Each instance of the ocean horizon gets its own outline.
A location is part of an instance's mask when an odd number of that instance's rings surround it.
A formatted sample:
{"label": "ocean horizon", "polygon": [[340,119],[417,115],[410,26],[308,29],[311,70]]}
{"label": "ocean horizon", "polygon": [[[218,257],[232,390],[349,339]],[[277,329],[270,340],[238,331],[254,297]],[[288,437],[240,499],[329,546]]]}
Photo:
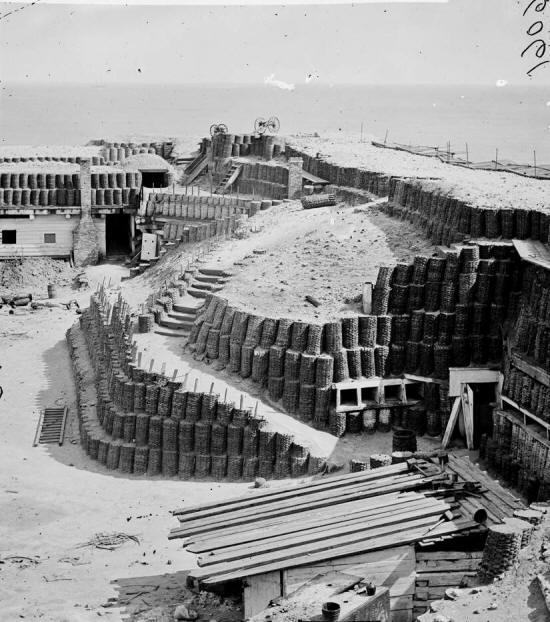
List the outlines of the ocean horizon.
{"label": "ocean horizon", "polygon": [[119,139],[169,137],[198,137],[207,135],[211,124],[224,122],[232,133],[253,132],[255,117],[277,116],[281,123],[280,134],[313,133],[324,134],[351,133],[409,145],[436,146],[445,151],[449,140],[452,152],[464,158],[467,148],[470,161],[485,161],[497,159],[532,164],[536,153],[537,165],[550,164],[550,91],[546,87],[492,86],[382,85],[378,86],[305,84],[289,89],[268,85],[199,84],[179,85],[134,85],[42,84],[4,83],[0,91],[0,133],[2,145],[82,144],[95,139]]}

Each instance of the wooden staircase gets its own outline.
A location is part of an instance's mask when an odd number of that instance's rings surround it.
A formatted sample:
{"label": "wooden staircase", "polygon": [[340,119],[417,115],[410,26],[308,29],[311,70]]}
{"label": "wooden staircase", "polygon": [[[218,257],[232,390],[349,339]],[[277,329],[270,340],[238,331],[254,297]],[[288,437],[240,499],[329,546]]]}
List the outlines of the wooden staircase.
{"label": "wooden staircase", "polygon": [[62,407],[60,408],[47,408],[42,411],[38,423],[34,439],[33,446],[37,446],[38,444],[57,443],[61,446],[63,444],[68,408]]}
{"label": "wooden staircase", "polygon": [[208,159],[206,154],[200,154],[185,170],[186,176],[184,182],[186,185],[190,185],[208,166]]}
{"label": "wooden staircase", "polygon": [[232,164],[228,170],[226,174],[220,183],[215,190],[215,194],[222,194],[235,182],[239,175],[242,169],[242,164]]}

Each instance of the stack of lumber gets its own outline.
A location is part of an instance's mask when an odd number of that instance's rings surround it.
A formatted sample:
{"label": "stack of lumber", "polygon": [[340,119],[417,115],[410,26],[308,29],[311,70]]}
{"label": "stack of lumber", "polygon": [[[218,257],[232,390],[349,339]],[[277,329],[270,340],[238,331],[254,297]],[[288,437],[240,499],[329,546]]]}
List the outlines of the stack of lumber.
{"label": "stack of lumber", "polygon": [[453,520],[436,525],[445,511],[457,509],[445,501],[420,493],[439,475],[439,468],[425,461],[422,472],[410,471],[406,462],[366,472],[350,474],[291,487],[260,492],[251,496],[178,510],[174,512],[180,522],[180,527],[171,531],[170,538],[185,538],[184,543],[189,551],[199,554],[198,563],[200,567],[190,575],[196,582],[208,585],[256,575],[414,543],[422,540],[431,527],[430,537],[459,532],[477,527],[473,521],[464,519],[455,511]]}
{"label": "stack of lumber", "polygon": [[458,551],[434,551],[430,552],[416,551],[416,587],[413,614],[419,616],[427,610],[429,601],[444,598],[446,589],[459,587],[464,578],[475,576],[483,555],[483,551],[472,551],[468,552]]}
{"label": "stack of lumber", "polygon": [[457,456],[449,453],[448,470],[456,473],[459,482],[479,482],[483,487],[479,497],[467,496],[460,499],[460,504],[464,514],[472,517],[476,510],[482,508],[486,511],[488,516],[487,525],[502,523],[505,518],[513,517],[515,511],[526,507],[522,501],[514,496],[511,492],[502,487],[497,481],[492,479],[488,474],[471,462],[468,456]]}

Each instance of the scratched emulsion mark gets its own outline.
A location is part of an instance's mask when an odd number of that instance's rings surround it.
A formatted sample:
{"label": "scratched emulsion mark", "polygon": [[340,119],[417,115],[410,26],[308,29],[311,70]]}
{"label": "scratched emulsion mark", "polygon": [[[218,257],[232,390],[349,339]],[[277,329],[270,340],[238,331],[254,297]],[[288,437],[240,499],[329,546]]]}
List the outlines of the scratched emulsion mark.
{"label": "scratched emulsion mark", "polygon": [[[527,72],[528,77],[533,77],[533,72],[550,61],[545,58],[547,51],[547,43],[541,32],[546,34],[548,30],[545,26],[550,26],[550,19],[547,13],[545,16],[545,10],[550,0],[531,0],[527,5],[523,13],[523,17],[527,19],[527,23],[530,24],[526,32],[529,38],[528,43],[521,53],[521,58],[527,58],[536,63]],[[550,15],[550,8],[548,12]]]}

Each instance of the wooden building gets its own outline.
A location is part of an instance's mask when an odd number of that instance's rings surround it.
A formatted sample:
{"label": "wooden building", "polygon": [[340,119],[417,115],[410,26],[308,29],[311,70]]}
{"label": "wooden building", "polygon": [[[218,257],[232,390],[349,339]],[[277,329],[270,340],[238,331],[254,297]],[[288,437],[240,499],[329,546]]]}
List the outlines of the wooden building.
{"label": "wooden building", "polygon": [[487,526],[501,522],[524,506],[464,457],[448,456],[449,462],[444,468],[434,461],[415,460],[363,472],[318,479],[308,483],[255,492],[241,498],[175,510],[180,526],[171,532],[170,538],[184,538],[185,549],[197,554],[199,568],[189,574],[196,586],[205,588],[236,581],[241,581],[246,619],[258,615],[275,599],[288,596],[320,574],[339,572],[359,577],[388,588],[393,622],[408,622],[447,587],[459,586],[463,578],[475,573],[480,560]]}
{"label": "wooden building", "polygon": [[55,161],[6,163],[0,164],[0,258],[38,256],[67,258],[72,256],[75,244],[76,232],[84,212],[89,213],[93,223],[99,257],[114,253],[129,253],[133,251],[135,231],[135,215],[139,207],[141,188],[141,175],[137,169],[118,165],[90,167],[89,160],[80,160],[80,163]]}

